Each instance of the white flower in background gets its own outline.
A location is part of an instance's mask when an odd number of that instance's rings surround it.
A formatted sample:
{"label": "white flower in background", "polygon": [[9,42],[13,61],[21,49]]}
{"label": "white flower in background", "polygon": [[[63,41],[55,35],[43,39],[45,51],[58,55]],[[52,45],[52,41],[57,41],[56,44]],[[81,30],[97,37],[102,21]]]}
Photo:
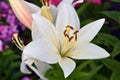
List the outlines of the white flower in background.
{"label": "white flower in background", "polygon": [[[43,80],[48,80],[48,79],[44,77],[44,75],[46,72],[48,70],[53,67],[51,67],[51,66],[39,60],[29,56],[30,55],[22,54],[22,62],[20,68],[21,72],[28,74],[29,74],[33,73],[28,69],[28,67],[32,70]],[[13,41],[20,50],[24,50],[24,46],[25,47],[23,43],[19,37],[18,38],[18,34],[14,34],[13,37]]]}
{"label": "white flower in background", "polygon": [[[77,15],[72,5],[68,4],[64,2],[61,2],[58,8],[58,12],[55,25],[50,22],[52,21],[50,21],[44,17],[37,14],[32,14],[33,21],[32,26],[32,35],[33,41],[31,42],[26,46],[25,47],[23,51],[23,55],[30,56],[28,57],[34,59],[35,60],[39,60],[49,64],[53,64],[58,63],[62,69],[64,73],[65,78],[69,76],[75,68],[76,65],[73,59],[80,59],[78,60],[85,59],[98,59],[105,58],[109,56],[108,52],[102,48],[90,42],[97,34],[103,25],[105,19],[100,19],[89,24],[88,24],[79,30],[80,25],[78,16]],[[25,58],[27,59],[23,59],[23,62],[29,65],[33,63],[32,62],[26,61],[30,59]],[[34,68],[33,70],[35,71]]]}
{"label": "white flower in background", "polygon": [[41,8],[36,5],[23,0],[9,0],[11,6],[18,19],[25,25],[27,26],[25,27],[29,27],[27,28],[32,29],[32,14],[35,13],[40,15],[43,16],[49,20],[53,23],[54,23],[57,13],[57,10],[55,6],[53,5],[48,6],[47,1],[48,0],[41,0],[43,4],[43,6]]}

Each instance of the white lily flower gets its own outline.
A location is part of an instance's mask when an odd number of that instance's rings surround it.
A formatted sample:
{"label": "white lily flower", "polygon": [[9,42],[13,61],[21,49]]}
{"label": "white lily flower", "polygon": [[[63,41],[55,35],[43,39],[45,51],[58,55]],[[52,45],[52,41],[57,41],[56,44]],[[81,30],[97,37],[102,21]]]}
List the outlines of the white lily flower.
{"label": "white lily flower", "polygon": [[[22,62],[20,68],[21,72],[28,74],[29,74],[33,73],[27,68],[27,66],[32,70],[43,80],[48,80],[48,79],[44,77],[44,75],[48,69],[49,71],[50,67],[51,69],[52,67],[46,63],[43,62],[39,60],[29,56],[30,55],[22,54]],[[24,44],[23,43],[18,36],[18,34],[14,34],[13,41],[20,50],[24,50]]]}
{"label": "white lily flower", "polygon": [[33,13],[36,13],[43,16],[49,20],[49,19],[52,20],[52,23],[55,21],[57,13],[57,9],[54,5],[50,5],[48,6],[47,2],[48,4],[47,0],[42,0],[40,1],[44,4],[43,5],[41,8],[34,4],[30,3],[26,1],[23,1],[25,5],[29,8],[33,15]]}
{"label": "white lily flower", "polygon": [[33,26],[32,33],[33,41],[28,44],[24,49],[23,51],[23,55],[28,55],[28,56],[41,61],[51,64],[59,63],[59,64],[62,69],[64,73],[65,78],[69,76],[75,68],[76,64],[75,63],[71,58],[76,59],[98,59],[105,58],[109,56],[108,52],[102,48],[90,42],[97,34],[101,28],[105,20],[106,19],[101,19],[88,24],[79,30],[79,26],[80,26],[78,17],[72,5],[68,4],[63,2],[63,3],[59,5],[57,18],[56,20],[56,24],[54,25],[49,21],[43,17],[36,14],[34,14],[32,15],[33,19]]}
{"label": "white lily flower", "polygon": [[34,4],[28,2],[24,0],[9,0],[11,6],[18,19],[25,25],[30,29],[32,29],[32,16],[30,16],[34,13],[38,14],[43,16],[49,20],[50,20],[53,24],[56,18],[57,12],[57,11],[56,7],[53,5],[48,6],[47,4],[47,0],[40,0],[43,2],[43,6],[41,8]]}

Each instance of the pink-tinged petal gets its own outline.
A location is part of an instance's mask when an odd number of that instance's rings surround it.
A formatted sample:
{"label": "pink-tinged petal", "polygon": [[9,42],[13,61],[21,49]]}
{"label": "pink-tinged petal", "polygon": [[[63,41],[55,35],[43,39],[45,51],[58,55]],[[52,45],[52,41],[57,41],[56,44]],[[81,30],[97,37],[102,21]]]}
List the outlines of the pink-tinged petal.
{"label": "pink-tinged petal", "polygon": [[41,40],[36,40],[31,42],[24,48],[23,53],[24,55],[28,55],[29,57],[34,58],[41,61],[52,64],[57,63],[60,58],[59,52],[58,51],[56,47],[48,40],[40,39]]}
{"label": "pink-tinged petal", "polygon": [[98,20],[97,20],[86,25],[82,28],[79,30],[78,39],[80,43],[86,42],[90,42],[97,34],[103,25],[105,21],[105,19],[100,19]]}
{"label": "pink-tinged petal", "polygon": [[24,4],[22,0],[9,0],[10,4],[18,19],[25,25],[30,29],[32,28],[32,16],[30,11],[26,5]]}
{"label": "pink-tinged petal", "polygon": [[90,43],[82,43],[84,44],[80,44],[71,51],[68,55],[70,57],[76,59],[99,59],[109,57],[110,55],[106,50],[94,44]]}
{"label": "pink-tinged petal", "polygon": [[66,57],[67,58],[61,58],[61,61],[60,59],[59,64],[62,69],[64,73],[65,78],[66,78],[72,73],[75,68],[76,65],[74,61],[73,60]]}

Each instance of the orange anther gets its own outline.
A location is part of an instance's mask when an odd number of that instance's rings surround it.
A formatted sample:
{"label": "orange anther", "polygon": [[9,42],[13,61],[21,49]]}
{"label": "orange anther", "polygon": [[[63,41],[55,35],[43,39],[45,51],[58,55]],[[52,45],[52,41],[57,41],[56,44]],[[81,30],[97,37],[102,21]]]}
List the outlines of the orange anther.
{"label": "orange anther", "polygon": [[75,28],[71,27],[73,26],[67,25],[66,28],[70,28],[72,30]]}
{"label": "orange anther", "polygon": [[72,36],[69,38],[69,42],[75,37]]}

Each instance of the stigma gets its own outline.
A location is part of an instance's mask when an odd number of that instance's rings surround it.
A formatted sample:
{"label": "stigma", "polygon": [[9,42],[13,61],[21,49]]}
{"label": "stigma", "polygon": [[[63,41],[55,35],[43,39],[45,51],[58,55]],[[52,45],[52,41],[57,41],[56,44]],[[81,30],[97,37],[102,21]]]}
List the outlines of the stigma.
{"label": "stigma", "polygon": [[78,33],[79,31],[78,30],[74,31],[73,35],[71,37],[70,35],[70,31],[75,29],[71,26],[69,25],[67,25],[66,28],[63,33],[66,38],[68,38],[68,40],[69,42],[73,40],[74,38],[76,42],[78,38]]}
{"label": "stigma", "polygon": [[13,34],[12,42],[13,40],[13,42],[19,49],[23,51],[24,47],[25,47],[22,40],[20,38],[16,32],[15,34]]}

